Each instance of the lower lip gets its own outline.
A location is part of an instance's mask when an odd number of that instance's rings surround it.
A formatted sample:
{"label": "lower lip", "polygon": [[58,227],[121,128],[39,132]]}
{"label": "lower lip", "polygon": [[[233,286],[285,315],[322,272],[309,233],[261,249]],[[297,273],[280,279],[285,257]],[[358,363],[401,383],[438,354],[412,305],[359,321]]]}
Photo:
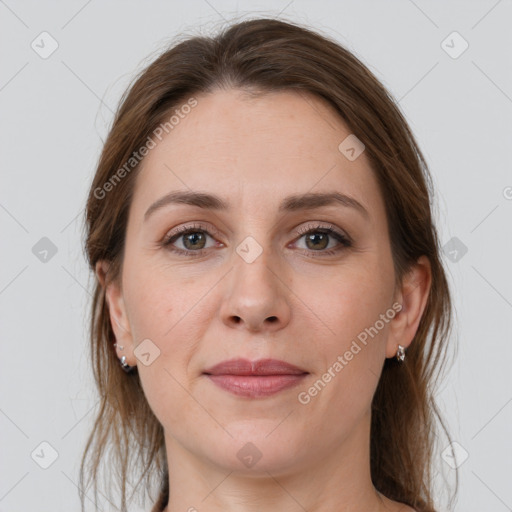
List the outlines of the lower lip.
{"label": "lower lip", "polygon": [[250,397],[253,398],[269,396],[281,391],[298,385],[308,374],[289,374],[285,375],[246,376],[234,375],[207,375],[211,381],[221,388],[226,390],[238,396]]}

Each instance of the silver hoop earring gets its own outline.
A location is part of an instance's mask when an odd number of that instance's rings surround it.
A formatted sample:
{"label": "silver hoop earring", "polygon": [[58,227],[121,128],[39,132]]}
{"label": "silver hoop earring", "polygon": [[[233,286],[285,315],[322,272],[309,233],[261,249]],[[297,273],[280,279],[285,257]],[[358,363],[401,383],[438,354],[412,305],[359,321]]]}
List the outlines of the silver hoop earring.
{"label": "silver hoop earring", "polygon": [[399,345],[398,344],[397,354],[396,352],[396,357],[399,362],[403,362],[405,358],[405,349],[403,346]]}
{"label": "silver hoop earring", "polygon": [[135,366],[131,366],[126,363],[126,356],[123,355],[120,359],[120,364],[123,370],[127,373],[131,372],[135,367],[136,369],[136,364]]}

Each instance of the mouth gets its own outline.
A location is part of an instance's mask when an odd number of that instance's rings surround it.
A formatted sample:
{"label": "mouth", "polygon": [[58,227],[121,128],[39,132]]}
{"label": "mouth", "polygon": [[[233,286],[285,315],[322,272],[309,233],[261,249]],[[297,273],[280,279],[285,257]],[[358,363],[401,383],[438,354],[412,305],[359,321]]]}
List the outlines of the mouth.
{"label": "mouth", "polygon": [[274,359],[264,359],[253,361],[245,359],[234,359],[225,361],[207,369],[203,373],[209,380],[222,389],[235,395],[253,398],[270,396],[298,385],[310,373],[305,370],[289,363]]}

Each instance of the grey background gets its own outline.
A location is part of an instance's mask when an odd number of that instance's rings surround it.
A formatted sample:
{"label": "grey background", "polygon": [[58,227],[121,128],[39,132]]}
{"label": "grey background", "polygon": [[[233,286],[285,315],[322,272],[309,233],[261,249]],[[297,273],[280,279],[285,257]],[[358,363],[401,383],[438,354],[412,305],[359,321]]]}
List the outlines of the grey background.
{"label": "grey background", "polygon": [[[87,350],[88,307],[92,281],[82,253],[82,213],[88,188],[117,100],[135,73],[180,32],[195,33],[198,26],[217,27],[223,18],[260,12],[307,24],[333,36],[360,57],[397,98],[427,158],[437,189],[435,206],[442,243],[447,245],[445,259],[455,299],[458,355],[438,395],[452,435],[469,456],[460,466],[461,484],[457,512],[512,510],[511,376],[512,340],[511,216],[512,210],[511,134],[512,130],[511,1],[442,1],[398,0],[385,2],[331,1],[258,1],[190,0],[186,2],[71,1],[67,2],[0,0],[0,138],[2,142],[0,204],[2,243],[0,274],[1,339],[0,400],[1,463],[0,468],[0,512],[27,510],[78,510],[77,475],[79,461],[96,405]],[[33,41],[40,46],[43,30],[58,42],[58,49],[45,60],[30,46]],[[457,31],[470,46],[455,59],[444,50],[459,53],[463,44],[452,32]],[[439,471],[453,472],[443,456],[438,456]],[[59,456],[46,470],[40,466],[52,462],[52,448]],[[57,253],[41,253],[50,242]],[[102,510],[116,510],[106,502]],[[51,48],[48,38],[43,48]]]}

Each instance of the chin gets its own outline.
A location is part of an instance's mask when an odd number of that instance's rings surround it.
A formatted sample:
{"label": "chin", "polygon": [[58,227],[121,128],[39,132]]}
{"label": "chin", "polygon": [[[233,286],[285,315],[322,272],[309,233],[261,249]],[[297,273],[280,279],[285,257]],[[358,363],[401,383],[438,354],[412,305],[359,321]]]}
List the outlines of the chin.
{"label": "chin", "polygon": [[[259,474],[268,477],[268,472],[274,475],[289,471],[292,460],[294,466],[300,465],[300,456],[306,443],[302,433],[297,432],[297,437],[288,429],[283,429],[277,434],[280,427],[276,427],[282,419],[278,421],[268,420],[251,420],[251,426],[244,422],[228,425],[224,428],[234,437],[224,436],[222,441],[210,443],[205,447],[208,451],[207,456],[212,463],[228,471],[254,475]],[[212,454],[212,447],[216,448]]]}

